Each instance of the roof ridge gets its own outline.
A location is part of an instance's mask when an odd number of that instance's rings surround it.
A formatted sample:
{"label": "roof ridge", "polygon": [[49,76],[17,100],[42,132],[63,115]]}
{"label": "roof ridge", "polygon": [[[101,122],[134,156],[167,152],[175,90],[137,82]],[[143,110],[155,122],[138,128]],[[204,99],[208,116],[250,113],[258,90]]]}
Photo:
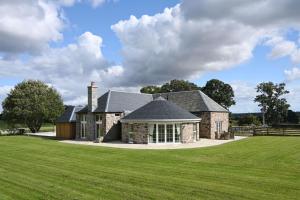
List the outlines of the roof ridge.
{"label": "roof ridge", "polygon": [[[204,103],[205,103],[206,107],[210,109],[209,110],[213,109],[211,107],[211,103],[210,105],[207,101],[208,99],[210,100],[218,106],[222,108],[228,112],[228,109],[225,108],[210,97],[206,94],[203,92],[199,90],[199,92],[202,98]],[[204,99],[202,96],[202,95],[205,97]]]}
{"label": "roof ridge", "polygon": [[72,112],[70,117],[69,120],[70,122],[72,120],[75,110],[76,106],[73,106]]}
{"label": "roof ridge", "polygon": [[111,91],[110,89],[108,92],[107,100],[106,101],[105,112],[107,112],[108,108],[108,104],[110,99]]}
{"label": "roof ridge", "polygon": [[108,90],[112,92],[126,93],[131,94],[136,94],[147,95],[151,95],[153,94],[144,93],[132,92],[120,91],[112,90]]}
{"label": "roof ridge", "polygon": [[202,91],[200,90],[188,90],[184,91],[178,91],[170,92],[156,93],[152,95],[159,94],[163,94],[176,93],[182,93],[189,92],[193,92]]}
{"label": "roof ridge", "polygon": [[[207,110],[210,110],[209,106],[208,105],[207,99],[205,97],[207,97],[207,95],[204,94],[203,92],[199,90],[198,92],[199,92],[200,95],[203,101],[205,106],[206,106]],[[204,96],[204,97],[203,97]]]}

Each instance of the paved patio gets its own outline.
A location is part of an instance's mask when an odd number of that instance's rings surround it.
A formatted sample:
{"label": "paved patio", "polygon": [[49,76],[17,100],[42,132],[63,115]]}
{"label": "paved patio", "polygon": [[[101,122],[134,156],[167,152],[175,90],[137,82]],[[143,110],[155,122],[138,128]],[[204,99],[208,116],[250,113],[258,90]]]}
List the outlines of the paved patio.
{"label": "paved patio", "polygon": [[194,143],[182,144],[131,144],[119,142],[99,143],[97,143],[89,141],[82,141],[68,140],[64,140],[60,141],[60,142],[72,144],[87,145],[93,146],[112,147],[117,148],[138,149],[180,149],[197,148],[213,146],[219,145],[239,140],[246,138],[246,137],[239,136],[235,136],[235,139],[227,140],[218,140],[206,139],[202,138],[198,141]]}
{"label": "paved patio", "polygon": [[26,135],[34,136],[47,137],[56,137],[56,133],[54,132],[40,132],[36,133],[26,133]]}

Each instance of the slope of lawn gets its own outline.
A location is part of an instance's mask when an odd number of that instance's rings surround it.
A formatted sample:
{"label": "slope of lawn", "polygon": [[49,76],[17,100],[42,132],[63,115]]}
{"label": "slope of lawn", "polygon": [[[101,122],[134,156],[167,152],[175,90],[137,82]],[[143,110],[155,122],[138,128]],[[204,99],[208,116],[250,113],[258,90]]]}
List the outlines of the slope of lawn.
{"label": "slope of lawn", "polygon": [[214,147],[182,150],[138,150],[120,149],[66,144],[53,140],[22,136],[2,136],[0,140],[0,199],[145,199],[288,199],[299,199],[300,195],[300,137],[255,137]]}

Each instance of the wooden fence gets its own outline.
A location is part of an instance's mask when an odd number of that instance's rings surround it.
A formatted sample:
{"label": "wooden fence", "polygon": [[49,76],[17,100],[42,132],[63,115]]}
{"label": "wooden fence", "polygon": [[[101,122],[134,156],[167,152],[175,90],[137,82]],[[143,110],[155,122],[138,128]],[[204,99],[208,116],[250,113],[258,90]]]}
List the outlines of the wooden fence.
{"label": "wooden fence", "polygon": [[257,136],[268,136],[266,135],[275,136],[300,136],[300,126],[298,125],[276,125],[278,126],[266,127],[259,127],[251,126],[231,127],[229,131],[235,135],[237,135],[252,136],[250,135]]}

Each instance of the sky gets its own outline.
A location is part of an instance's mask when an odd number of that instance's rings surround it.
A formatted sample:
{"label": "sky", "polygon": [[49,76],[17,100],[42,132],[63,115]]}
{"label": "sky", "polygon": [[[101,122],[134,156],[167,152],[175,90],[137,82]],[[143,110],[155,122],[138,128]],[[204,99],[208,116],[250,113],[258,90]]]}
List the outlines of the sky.
{"label": "sky", "polygon": [[230,84],[235,92],[236,105],[230,107],[230,111],[237,113],[256,112],[260,110],[253,100],[257,94],[255,88],[259,83],[270,81],[277,83],[284,82],[290,93],[285,96],[293,111],[300,111],[300,1],[289,0],[266,0],[144,0],[1,0],[0,4],[0,103],[16,84],[26,79],[39,79],[56,88],[61,95],[65,104],[84,105],[87,101],[87,85],[92,81],[96,81],[100,95],[109,89],[123,91],[138,92],[141,87],[148,85],[160,85],[173,79],[185,79],[202,86],[209,80],[215,78]]}

